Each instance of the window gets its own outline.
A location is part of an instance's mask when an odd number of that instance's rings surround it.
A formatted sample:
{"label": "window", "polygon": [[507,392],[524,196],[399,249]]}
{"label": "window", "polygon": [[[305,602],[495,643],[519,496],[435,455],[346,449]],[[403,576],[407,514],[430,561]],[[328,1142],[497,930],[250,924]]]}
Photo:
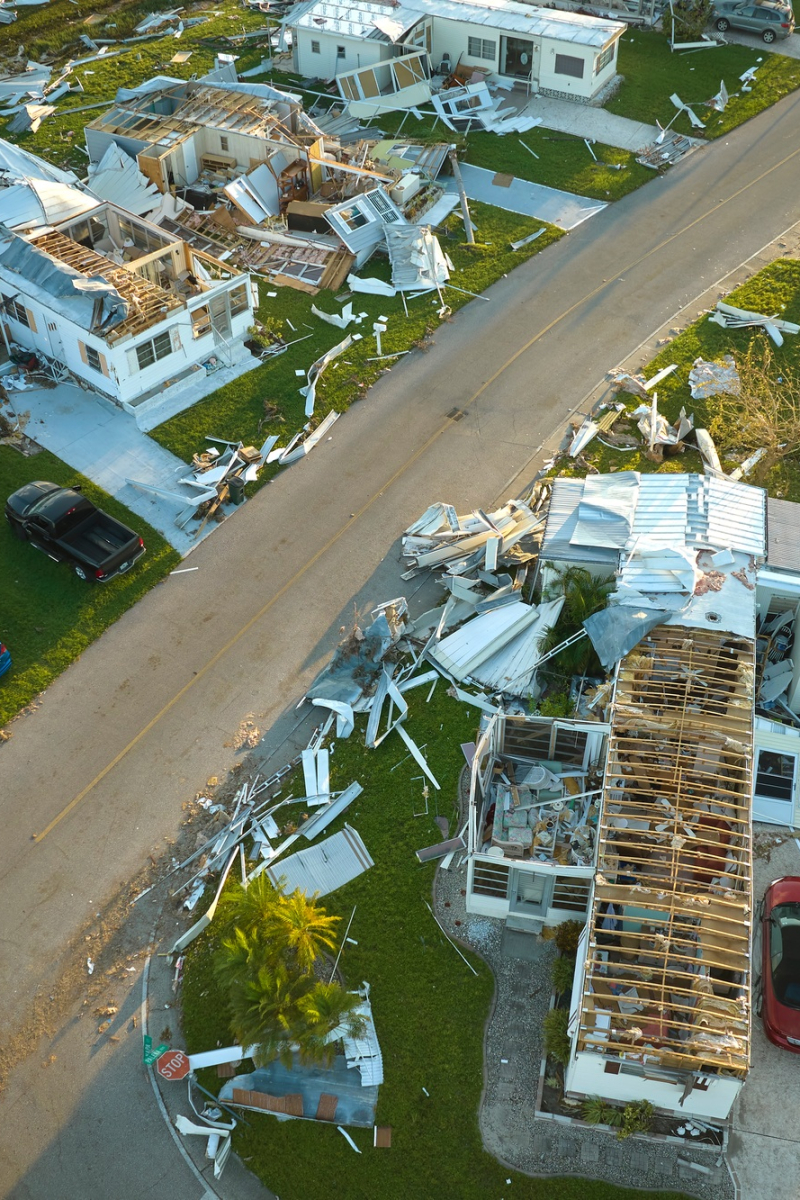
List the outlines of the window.
{"label": "window", "polygon": [[222,151],[229,151],[229,139],[225,136],[220,136],[220,146]]}
{"label": "window", "polygon": [[352,209],[342,210],[339,215],[348,228],[353,231],[369,223],[371,218],[357,207]]}
{"label": "window", "polygon": [[552,757],[557,760],[572,764],[583,764],[588,735],[585,731],[568,728],[556,727],[556,731]]}
{"label": "window", "polygon": [[555,59],[555,74],[564,75],[582,79],[584,75],[584,60],[578,57],[566,55],[556,54]]}
{"label": "window", "polygon": [[86,361],[88,366],[94,370],[102,373],[102,367],[98,351],[92,346],[86,345]]}
{"label": "window", "polygon": [[476,861],[473,879],[473,893],[505,900],[507,896],[509,869],[506,865],[489,861]]}
{"label": "window", "polygon": [[146,341],[135,347],[139,370],[143,370],[172,353],[172,343],[169,331],[160,334],[151,340]]}
{"label": "window", "polygon": [[468,37],[468,57],[483,59],[494,61],[496,57],[496,42],[493,40],[488,40],[477,37]]}
{"label": "window", "polygon": [[248,309],[247,286],[245,282],[231,289],[229,294],[230,298],[230,311],[232,317],[240,314]]}
{"label": "window", "polygon": [[209,310],[207,306],[201,306],[191,311],[192,333],[194,339],[199,338],[208,334],[212,329]]}
{"label": "window", "polygon": [[311,52],[315,54],[320,54],[320,42],[317,40],[311,40]]}
{"label": "window", "polygon": [[16,298],[8,298],[4,297],[3,302],[6,313],[13,319],[30,329],[30,323],[27,311],[24,306],[19,303]]}
{"label": "window", "polygon": [[602,51],[595,60],[594,73],[598,74],[614,59],[614,53],[615,43],[613,43]]}
{"label": "window", "polygon": [[793,798],[796,758],[794,754],[784,754],[772,751],[761,750],[758,755],[755,792],[759,796],[767,799],[787,802],[791,803]]}
{"label": "window", "polygon": [[346,56],[346,49],[344,45],[337,45],[336,52],[338,58],[343,60]]}

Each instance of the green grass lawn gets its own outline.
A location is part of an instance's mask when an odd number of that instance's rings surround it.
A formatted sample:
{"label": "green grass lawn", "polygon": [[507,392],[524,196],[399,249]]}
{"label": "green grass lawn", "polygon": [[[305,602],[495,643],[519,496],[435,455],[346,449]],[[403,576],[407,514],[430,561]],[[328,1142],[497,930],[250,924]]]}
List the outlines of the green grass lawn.
{"label": "green grass lawn", "polygon": [[[705,131],[693,130],[686,115],[682,112],[672,126],[679,132],[712,139],[721,136],[776,102],[800,86],[800,61],[767,52],[766,48],[752,48],[733,44],[714,49],[691,52],[671,52],[665,36],[658,32],[627,30],[620,43],[618,71],[625,78],[618,93],[606,106],[609,112],[651,124],[658,120],[663,126],[672,120],[677,111],[668,97],[674,93],[693,108],[698,118],[704,122]],[[719,114],[703,105],[718,92],[723,78],[731,98],[724,112]],[[758,74],[751,92],[737,95],[740,75],[751,66],[758,66]]]}
{"label": "green grass lawn", "polygon": [[[328,290],[313,298],[290,288],[278,288],[261,281],[259,318],[277,317],[285,322],[283,333],[286,340],[313,335],[156,428],[150,436],[187,462],[195,451],[204,448],[206,434],[259,445],[269,433],[279,434],[284,445],[305,422],[304,401],[298,390],[306,381],[294,375],[347,335],[311,314],[311,303],[323,311],[338,312],[340,307]],[[401,297],[353,296],[354,311],[369,313],[360,326],[351,326],[347,332],[363,334],[324,374],[316,390],[315,424],[331,410],[342,412],[378,378],[384,368],[402,360],[367,362],[378,353],[371,324],[380,316],[388,317],[388,330],[382,337],[383,354],[409,349],[424,342],[441,324],[437,315],[440,299],[435,293],[408,301],[408,318]],[[562,232],[546,223],[475,203],[470,205],[481,245],[466,247],[461,217],[451,214],[442,244],[454,263],[452,283],[466,292],[480,293],[503,275],[562,236]],[[389,264],[385,258],[374,258],[360,274],[389,279]],[[446,303],[455,311],[472,297],[447,287],[444,292]],[[511,251],[509,243],[541,228],[546,230],[536,241],[516,252]],[[265,420],[264,403],[277,405],[284,420]],[[258,484],[248,485],[255,490],[278,470],[274,467],[261,472]],[[269,299],[267,291],[278,291],[276,299]]]}
{"label": "green grass lawn", "polygon": [[[448,697],[441,679],[429,704],[425,687],[409,693],[408,731],[424,751],[442,791],[430,790],[428,817],[413,817],[422,806],[420,772],[395,734],[375,750],[365,749],[362,719],[350,739],[338,742],[331,760],[333,786],[339,789],[357,779],[365,789],[346,814],[328,828],[326,837],[347,821],[360,832],[376,866],[323,900],[326,909],[343,917],[341,930],[356,906],[351,935],[358,944],[348,944],[341,962],[349,987],[368,980],[386,1076],[379,1094],[377,1122],[393,1126],[391,1151],[372,1150],[372,1130],[349,1129],[362,1154],[356,1155],[334,1127],[299,1121],[279,1122],[259,1113],[244,1113],[251,1126],[239,1125],[233,1144],[249,1168],[284,1200],[430,1200],[434,1197],[480,1200],[505,1196],[525,1200],[618,1200],[638,1194],[605,1184],[570,1178],[533,1180],[497,1163],[482,1147],[476,1118],[482,1086],[482,1039],[494,988],[491,972],[474,955],[467,955],[479,973],[475,978],[441,935],[424,902],[430,900],[434,866],[418,864],[413,851],[442,839],[433,818],[439,811],[455,830],[457,782],[464,762],[459,743],[475,738],[476,711]],[[221,996],[210,969],[213,932],[198,939],[189,950],[184,974],[183,1021],[187,1047],[193,1053],[230,1042]],[[200,1082],[216,1092],[221,1084],[213,1071],[204,1071]],[[531,1060],[529,1071],[535,1077],[540,1064]],[[649,1193],[656,1200],[667,1200],[667,1193]]]}
{"label": "green grass lawn", "polygon": [[[659,352],[645,370],[646,378],[674,362],[679,369],[659,384],[657,389],[659,411],[671,422],[675,421],[682,406],[695,415],[695,427],[706,427],[714,414],[714,399],[691,399],[688,374],[695,359],[714,360],[730,353],[739,364],[750,345],[771,347],[775,386],[779,388],[784,372],[800,373],[800,336],[786,335],[782,349],[773,347],[762,330],[725,330],[703,316]],[[738,307],[800,323],[800,261],[781,259],[769,265],[724,299]],[[612,449],[595,440],[583,456],[602,473],[619,470],[690,472],[704,473],[700,453],[690,448],[657,467],[639,450],[624,452]],[[764,475],[756,468],[748,481],[766,487],[772,496],[800,502],[800,462],[789,456]],[[722,460],[723,469],[733,469],[754,447],[747,447],[736,460]],[[629,411],[640,402],[621,392],[618,398],[625,401]],[[615,432],[624,432],[625,426],[623,418],[615,427]]]}
{"label": "green grass lawn", "polygon": [[88,584],[76,578],[67,564],[59,564],[13,536],[5,520],[0,523],[0,556],[3,583],[0,610],[0,638],[11,649],[13,668],[0,681],[0,727],[35,698],[108,627],[178,563],[180,556],[143,520],[46,451],[27,458],[9,446],[0,446],[0,496],[2,500],[26,482],[42,479],[68,486],[80,482],[88,498],[143,536],[148,552],[128,574],[101,585]]}

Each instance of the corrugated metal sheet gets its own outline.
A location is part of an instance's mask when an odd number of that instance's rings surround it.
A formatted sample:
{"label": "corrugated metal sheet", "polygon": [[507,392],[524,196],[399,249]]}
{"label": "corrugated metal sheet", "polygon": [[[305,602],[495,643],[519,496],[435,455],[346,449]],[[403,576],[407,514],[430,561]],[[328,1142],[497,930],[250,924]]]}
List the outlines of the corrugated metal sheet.
{"label": "corrugated metal sheet", "polygon": [[705,480],[708,505],[707,510],[707,541],[718,549],[729,548],[763,558],[766,550],[766,511],[764,490],[742,483],[710,476]]}
{"label": "corrugated metal sheet", "polygon": [[0,172],[5,172],[19,180],[32,179],[49,180],[64,184],[73,184],[78,182],[77,177],[73,172],[61,170],[15,145],[0,138]]}
{"label": "corrugated metal sheet", "polygon": [[638,501],[633,526],[633,537],[647,537],[648,545],[669,547],[683,544],[686,535],[688,506],[686,476],[681,475],[656,474],[641,476]]}
{"label": "corrugated metal sheet", "polygon": [[33,178],[0,190],[0,222],[13,230],[31,230],[61,223],[99,206],[99,201],[92,196],[74,187],[46,179]]}
{"label": "corrugated metal sheet", "polygon": [[365,1001],[356,1011],[367,1021],[364,1032],[356,1039],[345,1035],[342,1039],[348,1068],[358,1068],[361,1076],[361,1083],[364,1088],[383,1084],[383,1061],[369,1001]]}
{"label": "corrugated metal sheet", "polygon": [[630,470],[609,475],[586,477],[578,509],[576,525],[570,540],[579,545],[620,548],[624,547],[630,535],[639,492],[639,474]]}
{"label": "corrugated metal sheet", "polygon": [[800,505],[789,501],[779,500],[768,497],[766,502],[767,564],[771,567],[800,571]]}
{"label": "corrugated metal sheet", "polygon": [[469,620],[459,629],[428,650],[428,657],[454,678],[460,681],[470,676],[483,663],[534,623],[537,618],[537,610],[526,604],[519,602],[498,608]]}
{"label": "corrugated metal sheet", "polygon": [[113,142],[108,145],[99,164],[89,166],[89,188],[103,200],[114,203],[137,215],[142,215],[152,212],[161,202],[161,194],[156,186],[145,177],[134,160]]}
{"label": "corrugated metal sheet", "polygon": [[553,483],[541,553],[541,560],[571,563],[594,563],[615,566],[619,556],[615,549],[598,546],[582,547],[571,545],[571,538],[578,523],[578,511],[585,481],[581,479],[567,478],[556,478]]}
{"label": "corrugated metal sheet", "polygon": [[276,886],[282,883],[289,894],[298,889],[308,895],[317,894],[324,896],[342,886],[374,865],[373,861],[359,834],[352,827],[345,825],[344,829],[318,845],[297,852],[275,866],[267,869],[267,875]]}

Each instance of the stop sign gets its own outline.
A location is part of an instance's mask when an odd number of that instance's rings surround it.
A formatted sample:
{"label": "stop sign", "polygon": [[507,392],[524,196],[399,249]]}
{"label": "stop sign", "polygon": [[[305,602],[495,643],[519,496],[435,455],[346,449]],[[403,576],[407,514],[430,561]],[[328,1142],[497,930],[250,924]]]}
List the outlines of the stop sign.
{"label": "stop sign", "polygon": [[174,1081],[183,1080],[189,1073],[191,1068],[188,1056],[182,1050],[169,1050],[160,1056],[155,1064],[157,1072],[167,1080]]}

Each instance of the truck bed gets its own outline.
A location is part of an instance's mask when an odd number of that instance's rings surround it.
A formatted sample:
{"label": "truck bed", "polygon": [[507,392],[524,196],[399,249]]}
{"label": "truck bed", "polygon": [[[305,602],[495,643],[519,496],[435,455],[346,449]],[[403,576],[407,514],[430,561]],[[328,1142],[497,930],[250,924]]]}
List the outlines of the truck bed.
{"label": "truck bed", "polygon": [[96,567],[106,567],[112,564],[114,560],[124,557],[124,551],[129,549],[133,551],[138,541],[127,529],[103,513],[97,512],[89,517],[72,531],[61,537],[61,543]]}

